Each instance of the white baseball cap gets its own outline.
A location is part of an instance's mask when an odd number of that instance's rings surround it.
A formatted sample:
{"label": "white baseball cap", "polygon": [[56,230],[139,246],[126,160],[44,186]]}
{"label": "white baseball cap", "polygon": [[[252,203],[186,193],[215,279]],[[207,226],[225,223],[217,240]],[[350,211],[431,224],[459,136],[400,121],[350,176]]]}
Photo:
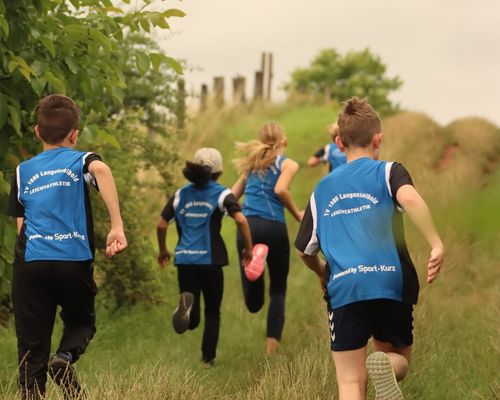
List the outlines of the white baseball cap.
{"label": "white baseball cap", "polygon": [[214,148],[210,148],[200,148],[195,154],[193,161],[193,163],[210,167],[212,173],[218,173],[223,171],[222,157],[219,151]]}

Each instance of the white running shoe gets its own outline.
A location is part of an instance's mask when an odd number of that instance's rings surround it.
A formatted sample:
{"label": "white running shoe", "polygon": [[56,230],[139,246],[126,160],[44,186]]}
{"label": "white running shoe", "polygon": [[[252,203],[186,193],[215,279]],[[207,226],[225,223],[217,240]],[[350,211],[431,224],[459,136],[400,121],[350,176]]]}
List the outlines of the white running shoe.
{"label": "white running shoe", "polygon": [[367,357],[366,365],[369,376],[374,386],[376,394],[375,400],[404,400],[403,395],[397,383],[396,377],[391,363],[389,357],[383,352],[374,352]]}
{"label": "white running shoe", "polygon": [[181,293],[179,302],[174,312],[172,320],[174,329],[178,334],[182,334],[188,329],[190,321],[190,314],[192,307],[194,303],[194,295],[188,291]]}

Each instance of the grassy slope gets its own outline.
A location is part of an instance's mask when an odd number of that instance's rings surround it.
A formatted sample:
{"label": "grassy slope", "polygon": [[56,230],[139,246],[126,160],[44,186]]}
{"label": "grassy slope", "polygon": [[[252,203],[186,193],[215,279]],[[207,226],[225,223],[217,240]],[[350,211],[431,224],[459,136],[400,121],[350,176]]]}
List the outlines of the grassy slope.
{"label": "grassy slope", "polygon": [[[404,162],[410,170],[418,187],[430,202],[448,248],[447,264],[442,277],[430,287],[423,285],[420,301],[415,314],[415,349],[412,370],[402,387],[409,399],[441,399],[498,398],[499,392],[496,369],[500,355],[498,344],[498,306],[500,302],[495,244],[499,240],[500,223],[495,216],[500,190],[500,174],[487,175],[496,168],[495,152],[484,146],[467,147],[464,131],[470,132],[480,144],[486,139],[500,145],[500,134],[482,120],[463,120],[442,129],[423,116],[408,113],[387,119],[384,123],[385,142],[383,157]],[[78,368],[94,398],[163,399],[234,398],[239,399],[314,399],[335,398],[334,372],[328,349],[328,337],[323,304],[316,279],[293,255],[289,283],[286,324],[280,355],[270,359],[263,357],[265,313],[249,314],[243,304],[238,272],[235,267],[234,224],[227,218],[222,228],[231,259],[231,266],[225,270],[225,290],[222,314],[222,328],[216,368],[207,371],[199,366],[201,329],[178,337],[169,326],[170,314],[177,299],[176,276],[172,269],[165,272],[165,305],[147,309],[138,307],[130,311],[111,314],[102,309],[99,314],[98,332],[87,353],[79,363]],[[251,139],[265,120],[277,120],[285,126],[289,140],[287,155],[304,165],[308,157],[327,141],[326,127],[336,116],[329,107],[303,106],[299,107],[281,106],[270,109],[236,109],[194,120],[181,152],[188,157],[201,145],[216,146],[224,155],[226,170],[220,182],[228,186],[237,178],[230,164],[234,141]],[[0,383],[0,394],[12,393],[15,377],[15,338],[12,328],[0,333]],[[294,182],[293,193],[299,204],[304,206],[315,183],[324,171],[307,170],[304,166]],[[410,249],[422,277],[428,249],[410,226],[408,237]],[[451,143],[461,149],[449,160],[439,163]],[[289,227],[292,240],[298,224],[290,220]]]}

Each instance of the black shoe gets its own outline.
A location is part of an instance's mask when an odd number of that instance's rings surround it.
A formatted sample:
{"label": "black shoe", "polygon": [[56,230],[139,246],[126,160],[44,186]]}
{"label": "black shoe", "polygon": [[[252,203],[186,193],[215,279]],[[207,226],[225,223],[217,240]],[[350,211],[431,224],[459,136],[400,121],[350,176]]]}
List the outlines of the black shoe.
{"label": "black shoe", "polygon": [[194,295],[189,292],[183,292],[180,297],[179,304],[174,312],[172,320],[174,329],[178,334],[182,334],[188,329],[190,321],[190,314],[194,301]]}
{"label": "black shoe", "polygon": [[85,396],[77,377],[76,372],[71,363],[72,359],[71,353],[67,352],[60,352],[53,356],[50,361],[49,370],[49,375],[56,384],[62,388],[65,400],[83,400]]}
{"label": "black shoe", "polygon": [[208,360],[202,359],[202,366],[205,368],[209,369],[213,367],[214,367],[215,361],[215,359]]}

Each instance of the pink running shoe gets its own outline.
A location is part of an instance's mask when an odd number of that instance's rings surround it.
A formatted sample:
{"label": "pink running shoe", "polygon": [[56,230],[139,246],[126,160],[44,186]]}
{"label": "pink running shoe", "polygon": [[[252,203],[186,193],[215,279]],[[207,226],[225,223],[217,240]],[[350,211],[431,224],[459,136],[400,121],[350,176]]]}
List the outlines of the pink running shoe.
{"label": "pink running shoe", "polygon": [[245,274],[248,280],[253,282],[257,280],[262,274],[264,270],[265,263],[269,249],[267,245],[263,244],[256,244],[253,248],[251,261],[244,266]]}

